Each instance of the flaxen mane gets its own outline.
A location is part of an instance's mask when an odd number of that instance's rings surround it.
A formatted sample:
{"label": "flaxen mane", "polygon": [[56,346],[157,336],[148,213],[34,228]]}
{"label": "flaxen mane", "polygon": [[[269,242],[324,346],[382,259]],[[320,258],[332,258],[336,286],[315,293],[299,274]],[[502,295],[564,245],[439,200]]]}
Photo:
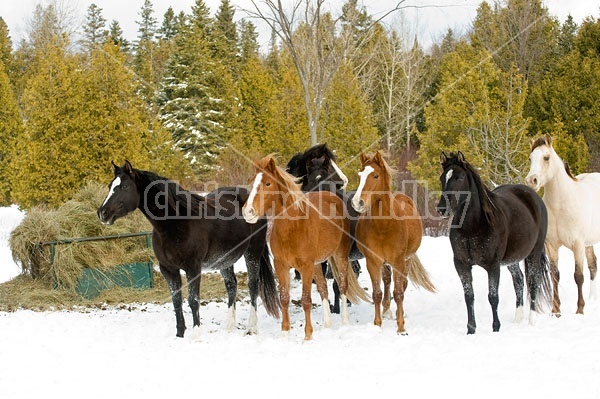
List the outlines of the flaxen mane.
{"label": "flaxen mane", "polygon": [[[306,196],[301,189],[301,184],[298,183],[298,178],[292,175],[277,165],[273,153],[256,162],[256,166],[263,172],[268,174],[278,182],[282,187],[282,191],[288,192],[295,208],[299,210],[304,210],[304,204],[306,200]],[[272,161],[275,166],[274,170],[268,166]]]}

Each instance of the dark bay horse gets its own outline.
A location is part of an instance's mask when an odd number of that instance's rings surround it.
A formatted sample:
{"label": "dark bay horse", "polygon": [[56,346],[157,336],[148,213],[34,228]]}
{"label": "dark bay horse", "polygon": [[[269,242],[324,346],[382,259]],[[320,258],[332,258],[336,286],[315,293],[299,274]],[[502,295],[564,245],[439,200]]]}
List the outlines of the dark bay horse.
{"label": "dark bay horse", "polygon": [[[286,170],[294,176],[300,179],[302,191],[307,192],[325,190],[335,192],[338,196],[344,200],[350,220],[350,235],[354,237],[355,226],[359,215],[351,206],[351,201],[354,191],[345,191],[348,182],[347,178],[336,164],[333,152],[328,147],[326,143],[313,146],[302,152],[298,153],[292,157],[286,166]],[[350,264],[357,277],[360,272],[360,265],[358,260],[364,258],[353,240],[350,256]],[[335,278],[333,283],[334,299],[330,309],[334,313],[339,314],[340,310],[340,293],[339,286]],[[322,263],[323,271],[328,277],[331,270],[327,262]],[[300,279],[299,273],[296,270],[296,279]]]}
{"label": "dark bay horse", "polygon": [[435,292],[435,288],[416,253],[421,243],[423,232],[422,220],[411,198],[400,192],[392,192],[392,172],[380,151],[372,155],[361,153],[360,159],[362,166],[359,186],[352,201],[353,208],[361,214],[356,227],[356,241],[361,252],[365,255],[367,268],[370,276],[373,290],[372,295],[375,308],[374,325],[382,326],[381,308],[382,302],[384,315],[390,308],[389,282],[384,296],[381,289],[382,276],[389,280],[390,265],[394,283],[393,297],[397,306],[396,316],[398,334],[406,334],[405,326],[403,302],[409,276],[413,283],[431,292]]}
{"label": "dark bay horse", "polygon": [[322,191],[303,193],[294,176],[288,173],[277,165],[273,156],[269,155],[255,163],[256,173],[249,197],[243,208],[244,217],[248,223],[255,223],[267,214],[272,222],[269,241],[279,282],[280,301],[282,309],[282,331],[287,332],[290,328],[289,308],[290,296],[290,268],[294,268],[300,272],[302,279],[302,305],[305,315],[305,340],[311,340],[313,331],[311,316],[311,289],[314,276],[323,304],[323,320],[326,327],[331,326],[331,320],[327,289],[319,263],[329,260],[341,290],[341,315],[343,324],[349,324],[346,297],[355,303],[360,300],[371,301],[365,291],[359,286],[354,273],[348,271],[348,259],[351,246],[350,225],[343,202],[337,195],[328,191]]}
{"label": "dark bay horse", "polygon": [[466,160],[461,151],[448,156],[442,152],[441,161],[443,171],[440,177],[442,193],[437,209],[442,216],[453,217],[449,235],[454,255],[454,264],[463,286],[468,318],[467,334],[475,334],[476,326],[474,310],[474,294],[472,284],[472,265],[479,265],[488,272],[489,290],[488,298],[493,312],[493,331],[499,331],[500,323],[497,312],[499,300],[498,291],[501,265],[511,265],[511,272],[517,296],[517,320],[522,314],[523,278],[519,268],[519,262],[525,260],[525,274],[530,302],[530,325],[534,322],[535,312],[540,310],[540,305],[549,305],[551,295],[551,285],[548,262],[544,247],[548,223],[548,213],[543,201],[530,187],[520,184],[512,184],[500,185],[491,191],[485,186],[477,172]]}
{"label": "dark bay horse", "polygon": [[201,270],[219,270],[224,278],[228,294],[229,317],[228,329],[233,327],[235,320],[235,305],[237,286],[233,265],[242,255],[246,259],[251,305],[251,312],[248,323],[248,333],[256,333],[256,299],[259,294],[268,314],[279,318],[279,305],[275,280],[266,243],[266,219],[259,219],[255,225],[248,225],[241,215],[241,209],[248,196],[248,191],[240,187],[228,187],[217,189],[205,197],[188,192],[175,182],[159,176],[151,172],[135,169],[127,160],[122,168],[113,163],[114,177],[109,186],[109,193],[97,212],[100,221],[105,224],[112,224],[118,219],[138,209],[144,214],[153,227],[152,239],[153,249],[159,264],[160,270],[170,288],[176,319],[177,337],[183,337],[186,328],[182,307],[182,282],[180,270],[185,271],[188,281],[188,303],[192,312],[194,328],[200,325],[199,302]]}

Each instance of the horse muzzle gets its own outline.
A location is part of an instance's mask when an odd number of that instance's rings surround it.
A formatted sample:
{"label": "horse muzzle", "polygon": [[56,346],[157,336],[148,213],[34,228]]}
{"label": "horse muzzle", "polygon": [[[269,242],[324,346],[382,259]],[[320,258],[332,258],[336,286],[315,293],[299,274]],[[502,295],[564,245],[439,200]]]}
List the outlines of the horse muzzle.
{"label": "horse muzzle", "polygon": [[109,215],[109,213],[107,209],[103,207],[102,207],[97,210],[97,215],[100,221],[103,225],[113,225],[115,221],[115,219],[114,215]]}
{"label": "horse muzzle", "polygon": [[540,181],[537,176],[538,175],[533,174],[532,175],[528,175],[525,179],[526,184],[530,187],[536,191],[538,191],[539,190],[541,186]]}
{"label": "horse muzzle", "polygon": [[244,218],[247,223],[254,224],[258,222],[259,218],[259,217],[256,211],[253,207],[243,207],[242,209],[242,213]]}
{"label": "horse muzzle", "polygon": [[354,198],[351,202],[354,209],[355,210],[359,213],[365,213],[366,209],[365,205],[365,201],[361,199],[358,199],[358,201],[355,201]]}

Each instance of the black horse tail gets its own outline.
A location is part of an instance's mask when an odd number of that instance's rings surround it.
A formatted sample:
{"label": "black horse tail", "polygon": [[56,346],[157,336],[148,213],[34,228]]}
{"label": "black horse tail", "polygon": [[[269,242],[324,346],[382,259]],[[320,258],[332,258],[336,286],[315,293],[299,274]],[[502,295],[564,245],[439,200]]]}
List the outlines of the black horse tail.
{"label": "black horse tail", "polygon": [[549,267],[550,263],[545,250],[540,253],[538,262],[527,259],[525,264],[526,268],[526,277],[528,288],[528,297],[531,304],[531,293],[536,291],[535,302],[535,311],[540,312],[544,309],[548,309],[552,306],[553,294],[552,285]]}
{"label": "black horse tail", "polygon": [[268,314],[276,318],[280,318],[280,304],[278,292],[274,274],[270,259],[270,253],[267,243],[265,246],[260,258],[259,275],[258,281],[259,291],[259,295]]}

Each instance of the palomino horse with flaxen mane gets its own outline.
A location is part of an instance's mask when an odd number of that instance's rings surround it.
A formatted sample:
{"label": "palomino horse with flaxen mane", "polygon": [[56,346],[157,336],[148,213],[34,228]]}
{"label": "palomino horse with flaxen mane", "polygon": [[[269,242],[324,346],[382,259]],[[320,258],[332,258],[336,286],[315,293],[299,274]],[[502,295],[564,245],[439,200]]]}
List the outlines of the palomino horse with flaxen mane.
{"label": "palomino horse with flaxen mane", "polygon": [[180,270],[185,271],[188,281],[188,303],[192,311],[194,328],[200,325],[199,302],[201,270],[219,270],[224,278],[228,296],[229,316],[226,329],[231,330],[235,323],[235,306],[237,282],[232,265],[243,255],[247,265],[251,307],[251,312],[248,322],[248,333],[255,333],[257,318],[257,295],[261,298],[268,314],[279,317],[279,305],[277,290],[266,243],[266,220],[261,218],[256,225],[248,225],[241,216],[241,208],[248,197],[248,191],[241,187],[224,187],[211,192],[205,197],[189,192],[174,182],[150,172],[136,169],[127,160],[121,168],[114,164],[114,178],[109,186],[109,193],[96,213],[103,224],[112,224],[118,219],[138,209],[143,213],[153,227],[152,244],[161,271],[171,291],[176,318],[177,336],[182,338],[186,327],[182,307],[182,282]]}
{"label": "palomino horse with flaxen mane", "polygon": [[583,269],[584,261],[586,257],[590,275],[590,298],[594,298],[596,294],[596,274],[597,270],[596,259],[593,249],[593,244],[600,242],[600,212],[597,207],[600,199],[600,173],[587,173],[581,174],[576,177],[572,175],[568,167],[560,158],[553,148],[551,138],[548,134],[531,141],[530,170],[526,178],[527,184],[536,190],[544,188],[543,200],[548,210],[548,231],[546,241],[554,287],[553,313],[560,316],[560,302],[558,290],[559,275],[558,266],[558,251],[561,246],[565,246],[573,252],[575,263],[574,278],[578,288],[578,294],[577,313],[583,313],[585,303],[582,292],[582,288],[584,280]]}
{"label": "palomino horse with flaxen mane", "polygon": [[265,214],[271,219],[272,225],[269,240],[274,259],[274,265],[279,282],[280,300],[283,315],[282,322],[282,331],[287,332],[290,328],[289,306],[290,298],[290,268],[295,268],[300,272],[302,280],[302,306],[305,313],[305,340],[311,339],[313,331],[311,319],[311,289],[314,276],[322,301],[323,320],[326,327],[331,326],[331,317],[326,283],[319,263],[327,259],[330,263],[341,290],[341,315],[343,324],[349,324],[346,298],[356,303],[360,300],[371,301],[365,291],[359,286],[354,273],[348,271],[348,257],[351,245],[350,228],[343,201],[330,191],[302,192],[296,178],[278,166],[271,154],[270,155],[255,163],[256,173],[249,197],[243,208],[243,213],[248,223],[255,223]]}
{"label": "palomino horse with flaxen mane", "polygon": [[436,291],[417,255],[417,251],[421,243],[423,231],[422,220],[411,198],[399,192],[392,192],[392,176],[390,168],[380,151],[371,156],[361,153],[360,158],[363,169],[359,172],[360,183],[352,202],[354,209],[361,214],[357,222],[355,236],[358,247],[366,259],[366,266],[371,278],[373,291],[372,295],[375,308],[374,325],[382,326],[381,305],[383,300],[383,315],[389,310],[391,302],[388,291],[384,297],[381,288],[382,275],[389,274],[391,270],[385,265],[390,265],[394,283],[393,297],[397,306],[396,315],[398,334],[406,334],[403,303],[408,277],[416,285],[420,286],[431,292]]}
{"label": "palomino horse with flaxen mane", "polygon": [[501,265],[512,265],[513,282],[517,293],[517,321],[522,317],[522,304],[523,278],[518,266],[522,259],[525,264],[525,273],[530,301],[530,324],[534,322],[535,311],[540,310],[540,304],[547,304],[550,300],[551,285],[544,245],[548,222],[548,215],[543,201],[530,187],[520,184],[510,184],[500,185],[491,191],[485,186],[476,170],[466,160],[460,151],[456,154],[441,154],[442,173],[440,177],[442,193],[437,209],[440,214],[445,217],[452,215],[452,223],[449,236],[454,256],[454,264],[463,286],[468,318],[467,334],[475,334],[474,293],[472,283],[472,265],[479,265],[488,272],[489,300],[493,315],[493,331],[499,331],[500,325],[497,310],[499,301],[498,292]]}

